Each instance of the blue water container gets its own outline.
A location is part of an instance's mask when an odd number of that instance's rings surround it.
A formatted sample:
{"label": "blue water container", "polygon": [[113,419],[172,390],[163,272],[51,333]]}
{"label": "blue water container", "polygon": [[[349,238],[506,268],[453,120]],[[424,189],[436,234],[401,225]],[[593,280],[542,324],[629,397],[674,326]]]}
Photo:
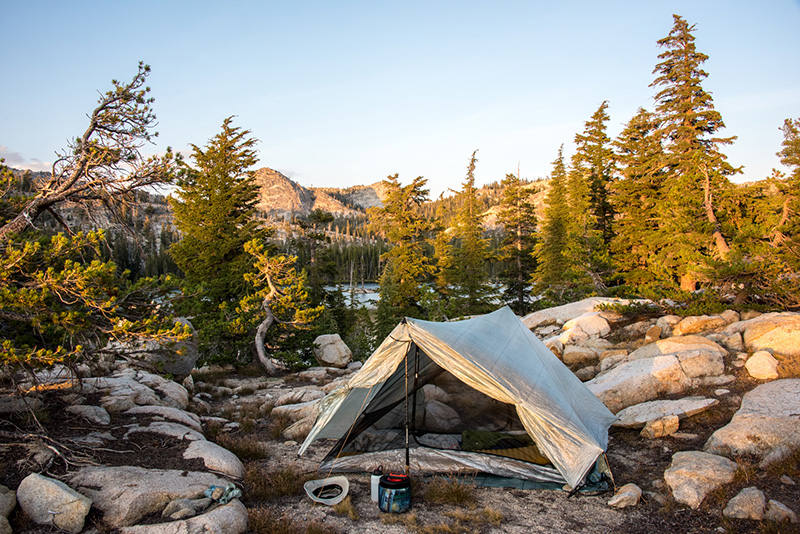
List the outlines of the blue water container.
{"label": "blue water container", "polygon": [[387,513],[405,513],[411,508],[411,495],[412,493],[409,475],[389,473],[380,477],[378,505],[381,511]]}

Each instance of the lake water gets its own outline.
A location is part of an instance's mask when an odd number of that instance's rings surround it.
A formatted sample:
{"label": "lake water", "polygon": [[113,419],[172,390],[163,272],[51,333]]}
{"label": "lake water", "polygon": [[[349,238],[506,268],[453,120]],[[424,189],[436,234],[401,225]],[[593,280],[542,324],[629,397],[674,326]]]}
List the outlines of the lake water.
{"label": "lake water", "polygon": [[[364,283],[363,286],[360,284],[354,287],[352,293],[350,287],[344,285],[340,286],[343,293],[347,299],[353,298],[355,305],[364,306],[370,309],[376,308],[379,297],[378,291],[380,286],[376,283]],[[337,286],[326,286],[325,289],[329,291],[335,290]]]}

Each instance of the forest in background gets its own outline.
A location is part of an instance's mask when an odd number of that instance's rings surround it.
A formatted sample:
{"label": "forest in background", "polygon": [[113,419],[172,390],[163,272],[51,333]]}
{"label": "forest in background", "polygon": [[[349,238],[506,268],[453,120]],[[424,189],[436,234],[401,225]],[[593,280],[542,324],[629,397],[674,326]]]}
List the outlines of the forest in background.
{"label": "forest in background", "polygon": [[[604,101],[574,137],[575,152],[568,158],[559,149],[547,180],[530,182],[513,173],[481,189],[474,184],[479,151],[465,158],[466,171],[459,189],[449,196],[431,200],[424,177],[385,179],[383,204],[358,217],[342,219],[320,210],[281,224],[268,224],[255,207],[259,193],[252,176],[259,159],[251,133],[226,118],[219,133],[202,146],[194,145],[187,160],[168,149],[164,155],[145,158],[140,149],[153,138],[156,119],[145,82],[150,68],[142,63],[131,82],[114,81],[112,90],[102,95],[84,133],[73,140],[54,165],[53,173],[17,173],[0,168],[0,320],[5,370],[82,361],[106,352],[108,339],[180,339],[191,334],[171,317],[190,316],[208,361],[258,362],[274,373],[273,358],[295,367],[309,364],[315,336],[338,331],[360,358],[364,358],[404,316],[441,320],[486,312],[507,303],[519,314],[593,295],[647,297],[677,313],[707,313],[730,307],[797,309],[800,305],[798,210],[800,198],[800,119],[787,118],[781,126],[785,141],[775,149],[789,170],[742,186],[731,182],[739,170],[725,158],[724,148],[736,139],[720,136],[725,124],[703,86],[705,55],[694,47],[693,27],[677,15],[670,35],[658,41],[662,50],[653,73],[654,108],[638,110],[615,140],[607,136],[608,102]],[[324,289],[333,284],[378,280],[381,296],[375,313],[352,306],[341,289]],[[166,200],[151,192],[160,185],[175,188]],[[487,210],[497,217],[493,229],[484,227]],[[545,194],[538,210],[533,198]]]}

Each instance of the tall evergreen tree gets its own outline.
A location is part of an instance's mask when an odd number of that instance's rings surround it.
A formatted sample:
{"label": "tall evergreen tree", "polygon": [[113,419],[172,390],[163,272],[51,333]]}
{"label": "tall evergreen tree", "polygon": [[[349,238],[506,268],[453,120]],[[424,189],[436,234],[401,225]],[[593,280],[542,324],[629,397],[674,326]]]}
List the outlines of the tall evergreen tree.
{"label": "tall evergreen tree", "polygon": [[380,286],[380,299],[378,305],[378,339],[382,339],[404,316],[419,317],[423,314],[420,302],[423,296],[423,284],[434,271],[425,253],[425,247],[432,229],[432,223],[420,215],[419,208],[428,198],[429,191],[425,187],[427,181],[422,177],[415,178],[410,184],[402,186],[396,174],[387,178],[383,183],[386,189],[386,195],[382,207],[370,208],[371,225],[374,230],[384,234],[391,247],[388,251],[381,255],[384,268],[379,280]]}
{"label": "tall evergreen tree", "polygon": [[603,281],[610,273],[609,243],[613,234],[612,223],[614,215],[609,198],[609,190],[614,168],[614,156],[610,141],[606,133],[606,124],[609,119],[607,112],[608,102],[604,101],[585,125],[584,132],[575,136],[576,151],[571,160],[571,167],[567,184],[569,203],[573,216],[572,220],[570,246],[574,264],[588,275],[597,290],[603,290],[605,285]]}
{"label": "tall evergreen tree", "polygon": [[[487,262],[489,258],[488,241],[483,235],[483,211],[477,196],[474,173],[477,160],[475,151],[471,156],[466,179],[463,183],[459,198],[461,203],[455,218],[454,230],[450,236],[452,242],[447,247],[440,266],[442,280],[446,283],[448,300],[447,309],[449,315],[466,315],[486,313],[490,310],[495,292],[489,281]],[[442,265],[447,267],[441,270]]]}
{"label": "tall evergreen tree", "polygon": [[181,241],[172,245],[170,251],[178,265],[185,274],[187,282],[194,288],[203,286],[202,299],[215,305],[236,299],[243,294],[245,286],[243,275],[251,269],[252,264],[243,244],[252,239],[255,232],[254,214],[258,191],[251,169],[258,161],[254,147],[258,141],[250,136],[250,131],[232,126],[232,116],[223,120],[222,131],[210,139],[205,149],[192,144],[192,158],[195,163],[194,168],[186,166],[179,182],[179,189],[169,200],[173,210],[176,226],[182,235]]}
{"label": "tall evergreen tree", "polygon": [[662,270],[656,259],[656,252],[668,244],[661,241],[659,209],[665,173],[663,166],[663,152],[657,119],[652,113],[640,108],[636,115],[630,120],[614,143],[620,176],[612,185],[612,204],[618,216],[615,222],[615,232],[611,242],[611,252],[616,268],[628,284],[635,286],[660,282],[669,284],[671,276]]}
{"label": "tall evergreen tree", "polygon": [[192,144],[192,157],[195,167],[185,166],[178,184],[180,188],[169,200],[174,212],[175,224],[183,237],[169,249],[178,267],[184,272],[187,298],[182,301],[180,311],[194,316],[201,343],[209,353],[223,359],[236,359],[249,361],[249,347],[245,340],[229,330],[238,300],[248,293],[249,285],[243,276],[253,270],[253,261],[243,246],[251,239],[265,236],[265,231],[257,229],[253,218],[258,191],[251,169],[257,160],[254,148],[257,140],[250,136],[250,131],[233,126],[231,116],[223,121],[222,131],[210,139],[205,149]]}
{"label": "tall evergreen tree", "polygon": [[724,258],[730,250],[715,209],[715,194],[729,187],[728,177],[736,172],[719,148],[723,145],[731,144],[735,138],[714,137],[724,126],[720,113],[715,110],[711,94],[702,89],[702,81],[709,75],[701,68],[708,56],[695,50],[694,28],[678,15],[674,15],[674,26],[668,36],[658,41],[659,46],[665,49],[654,71],[657,76],[651,86],[660,88],[655,98],[661,133],[665,142],[665,158],[663,162],[668,171],[661,208],[662,231],[666,233],[670,244],[658,251],[660,263],[676,278],[680,278],[681,287],[688,290],[695,289],[697,272],[711,257]]}
{"label": "tall evergreen tree", "polygon": [[784,136],[781,150],[778,155],[782,164],[789,168],[789,174],[780,186],[783,199],[780,218],[775,241],[782,247],[782,255],[788,263],[796,271],[800,270],[800,119],[786,119],[781,129]]}
{"label": "tall evergreen tree", "polygon": [[556,300],[560,300],[566,291],[570,280],[573,267],[569,258],[569,238],[568,234],[571,223],[571,212],[568,202],[568,196],[566,186],[566,170],[564,162],[562,145],[559,149],[557,158],[553,163],[553,170],[550,177],[550,184],[546,199],[544,218],[541,224],[540,241],[536,244],[534,254],[538,263],[536,270],[532,278],[535,292],[551,294]]}
{"label": "tall evergreen tree", "polygon": [[518,170],[517,174],[508,174],[502,183],[503,191],[502,208],[498,216],[498,222],[503,225],[504,233],[500,257],[509,265],[501,275],[504,285],[504,299],[517,314],[524,315],[529,311],[531,299],[530,288],[530,279],[536,265],[533,255],[536,237],[537,220],[535,206],[530,198],[531,190],[520,177]]}

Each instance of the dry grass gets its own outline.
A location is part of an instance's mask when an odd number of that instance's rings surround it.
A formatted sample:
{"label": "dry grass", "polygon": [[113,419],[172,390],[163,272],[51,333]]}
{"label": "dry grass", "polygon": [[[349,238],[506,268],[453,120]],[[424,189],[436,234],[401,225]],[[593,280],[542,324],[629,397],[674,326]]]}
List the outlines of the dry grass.
{"label": "dry grass", "polygon": [[271,509],[264,507],[248,508],[249,526],[248,532],[256,534],[336,534],[335,530],[331,528],[314,521],[306,525],[286,515],[280,515]]}
{"label": "dry grass", "polygon": [[267,454],[264,444],[253,437],[221,433],[215,436],[215,442],[233,453],[242,460],[257,460],[265,458]]}
{"label": "dry grass", "polygon": [[333,511],[337,514],[341,516],[346,516],[355,521],[359,519],[358,513],[353,504],[350,496],[348,496],[339,503],[333,506]]}
{"label": "dry grass", "polygon": [[431,504],[444,504],[461,505],[474,503],[476,499],[475,494],[475,486],[473,482],[465,479],[449,479],[445,477],[437,476],[427,483],[423,491],[422,497],[425,502]]}
{"label": "dry grass", "polygon": [[292,422],[290,418],[286,416],[282,416],[278,417],[273,417],[268,427],[268,431],[271,438],[276,439],[280,439],[282,434],[284,430],[290,426]]}
{"label": "dry grass", "polygon": [[299,495],[303,492],[303,484],[310,479],[308,475],[293,465],[277,470],[270,470],[255,463],[251,463],[246,466],[244,481],[244,491],[246,498],[250,500],[265,501],[277,499],[284,496]]}
{"label": "dry grass", "polygon": [[418,522],[418,518],[416,512],[410,512],[402,514],[382,514],[381,519],[384,524],[388,525],[401,524],[411,531],[415,531],[419,527]]}

